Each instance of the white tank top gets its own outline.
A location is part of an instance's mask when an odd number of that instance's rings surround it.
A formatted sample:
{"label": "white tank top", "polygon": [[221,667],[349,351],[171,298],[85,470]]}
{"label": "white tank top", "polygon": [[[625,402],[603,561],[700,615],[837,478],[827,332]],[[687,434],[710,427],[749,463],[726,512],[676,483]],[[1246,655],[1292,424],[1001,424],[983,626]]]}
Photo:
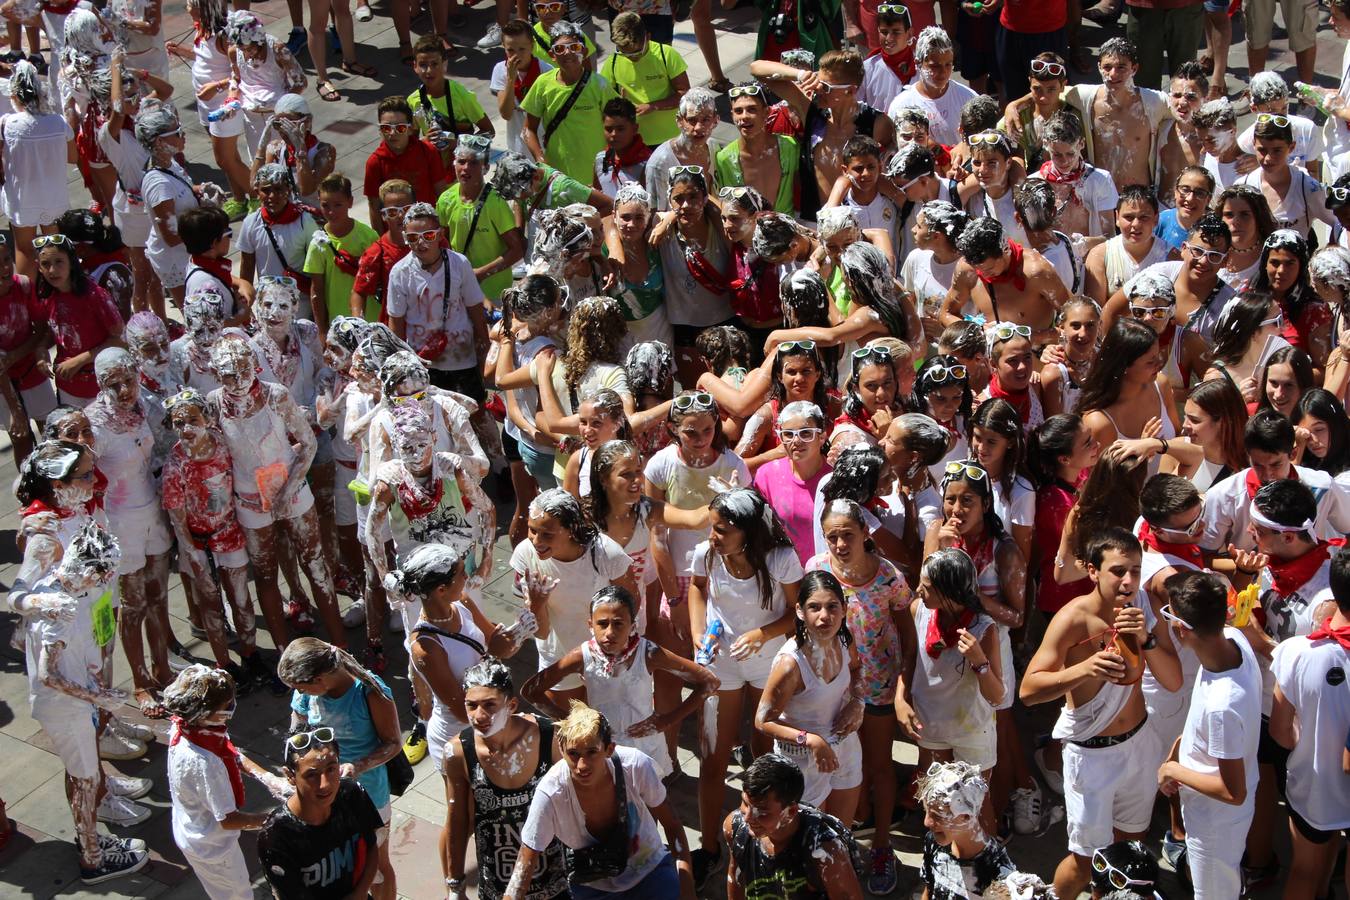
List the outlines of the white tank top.
{"label": "white tank top", "polygon": [[[1159,405],[1158,415],[1161,422],[1161,430],[1158,437],[1164,440],[1170,440],[1176,436],[1176,431],[1168,412],[1160,387],[1155,381],[1154,386]],[[1100,410],[1108,419],[1117,433],[1118,438],[1135,439],[1140,436],[1126,435],[1120,428],[1107,410]],[[1158,470],[1160,457],[1156,455],[1149,460],[1149,475],[1156,474]],[[1178,341],[1179,337],[1174,339],[1174,344]],[[1169,353],[1169,358],[1173,355]]]}
{"label": "white tank top", "polygon": [[1167,260],[1169,249],[1165,242],[1155,236],[1149,251],[1140,262],[1136,263],[1124,247],[1122,235],[1116,235],[1106,242],[1105,265],[1108,298],[1121,289],[1126,282],[1141,270],[1154,264]]}
{"label": "white tank top", "polygon": [[589,641],[582,645],[583,669],[582,676],[588,704],[606,716],[613,730],[615,742],[641,751],[652,757],[663,776],[672,770],[664,732],[633,738],[626,733],[633,725],[651,716],[654,711],[653,680],[647,664],[647,654],[656,651],[656,646],[646,639],[639,637],[638,646],[628,667],[607,675],[602,663],[591,650]]}
{"label": "white tank top", "polygon": [[826,683],[815,673],[807,657],[794,638],[789,639],[775,655],[774,664],[784,657],[795,660],[803,686],[801,691],[786,700],[780,720],[785,725],[826,737],[832,733],[834,720],[843,705],[850,686],[850,673],[847,649],[843,649],[843,661],[834,678]]}
{"label": "white tank top", "polygon": [[[273,407],[267,394],[269,386],[264,382],[264,399],[260,409],[248,417],[221,416],[221,425],[232,459],[236,496],[256,498],[259,493],[257,472],[267,466],[290,467],[293,451],[287,433],[286,423]],[[286,390],[277,385],[276,390]]]}
{"label": "white tank top", "polygon": [[95,427],[98,469],[109,479],[104,501],[108,512],[114,516],[114,531],[116,512],[137,509],[157,503],[158,499],[151,471],[151,462],[154,446],[154,438],[147,421],[143,418],[138,426],[119,432],[106,425]]}
{"label": "white tank top", "polygon": [[[478,652],[472,645],[432,629],[437,627],[423,620],[417,624],[415,639],[421,641],[424,647],[434,642],[444,652],[453,677],[457,682],[461,680],[465,671],[483,658],[483,654]],[[452,709],[433,691],[433,711],[428,723],[428,738],[441,747],[455,734],[467,725],[463,707]],[[486,643],[483,635],[465,608],[459,607],[458,612],[459,623],[456,634],[473,641],[485,649]]]}

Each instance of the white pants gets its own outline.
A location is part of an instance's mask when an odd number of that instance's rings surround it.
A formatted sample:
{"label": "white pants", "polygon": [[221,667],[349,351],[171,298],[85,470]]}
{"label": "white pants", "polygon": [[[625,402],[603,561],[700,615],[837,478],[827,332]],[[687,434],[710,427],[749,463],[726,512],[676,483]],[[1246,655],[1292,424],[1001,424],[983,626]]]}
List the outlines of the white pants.
{"label": "white pants", "polygon": [[1195,900],[1237,900],[1241,891],[1240,863],[1245,847],[1242,838],[1248,832],[1254,813],[1254,804],[1250,801],[1242,818],[1238,819],[1231,815],[1239,809],[1183,789],[1181,797],[1182,816],[1186,826],[1186,849]]}
{"label": "white pants", "polygon": [[236,838],[231,852],[215,855],[208,859],[195,857],[190,848],[180,847],[210,900],[253,900],[254,895],[246,861]]}

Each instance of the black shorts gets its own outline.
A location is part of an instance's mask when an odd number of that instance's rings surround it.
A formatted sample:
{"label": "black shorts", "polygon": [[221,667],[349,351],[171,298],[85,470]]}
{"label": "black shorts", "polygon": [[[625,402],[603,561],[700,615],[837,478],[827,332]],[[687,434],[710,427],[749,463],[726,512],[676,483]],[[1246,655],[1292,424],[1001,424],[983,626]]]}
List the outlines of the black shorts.
{"label": "black shorts", "polygon": [[1335,838],[1338,833],[1344,838],[1350,839],[1350,829],[1336,829],[1328,831],[1324,831],[1316,828],[1309,823],[1294,809],[1292,805],[1286,804],[1291,822],[1301,835],[1312,844],[1323,845]]}
{"label": "black shorts", "polygon": [[501,433],[501,438],[503,446],[504,456],[508,463],[523,462],[522,458],[520,454],[518,441],[511,435],[503,429]]}
{"label": "black shorts", "polygon": [[480,370],[476,367],[458,370],[441,370],[433,368],[429,369],[429,381],[433,386],[446,390],[452,390],[470,397],[482,408],[487,401],[486,388]]}
{"label": "black shorts", "polygon": [[1284,797],[1287,778],[1287,762],[1291,751],[1285,748],[1273,739],[1269,731],[1269,720],[1267,716],[1262,715],[1258,747],[1258,764],[1273,766],[1275,771],[1277,788],[1280,796]]}
{"label": "black shorts", "polygon": [[864,708],[865,715],[872,716],[884,716],[895,717],[895,706],[893,702],[891,703],[878,705],[869,703],[865,703]]}

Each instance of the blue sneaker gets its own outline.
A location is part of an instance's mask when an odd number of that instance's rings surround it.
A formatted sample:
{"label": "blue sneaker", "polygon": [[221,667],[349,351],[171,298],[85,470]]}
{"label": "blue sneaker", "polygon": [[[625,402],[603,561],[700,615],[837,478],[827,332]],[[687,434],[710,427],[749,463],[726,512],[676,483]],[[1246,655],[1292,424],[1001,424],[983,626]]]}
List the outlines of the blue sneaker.
{"label": "blue sneaker", "polygon": [[293,27],[286,41],[286,46],[293,56],[298,57],[301,51],[307,47],[307,33],[305,28],[297,26]]}

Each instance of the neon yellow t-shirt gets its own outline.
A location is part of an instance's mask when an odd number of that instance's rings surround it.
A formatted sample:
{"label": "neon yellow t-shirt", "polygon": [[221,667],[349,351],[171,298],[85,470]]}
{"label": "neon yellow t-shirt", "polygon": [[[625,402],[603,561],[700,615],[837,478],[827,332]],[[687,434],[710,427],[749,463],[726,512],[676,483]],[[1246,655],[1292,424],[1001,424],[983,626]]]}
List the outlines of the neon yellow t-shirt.
{"label": "neon yellow t-shirt", "polygon": [[[516,227],[513,213],[509,204],[495,191],[491,191],[486,199],[474,230],[474,238],[465,251],[469,228],[478,201],[465,201],[461,196],[461,186],[457,182],[443,192],[436,205],[440,221],[446,229],[451,248],[464,254],[475,269],[501,256],[507,246],[501,236]],[[495,301],[512,282],[512,273],[509,267],[480,281],[480,287],[487,298]]]}
{"label": "neon yellow t-shirt", "polygon": [[[324,280],[324,301],[330,320],[335,317],[350,315],[350,300],[355,278],[355,272],[348,274],[339,268],[332,248],[325,243],[311,240],[307,247],[303,270],[305,274],[322,276]],[[353,268],[366,249],[377,241],[379,236],[375,230],[363,222],[352,220],[353,227],[345,236],[336,237],[325,227],[323,231],[331,242],[337,245],[338,249],[351,256]],[[376,297],[367,298],[365,317],[368,321],[375,321],[379,314],[380,305]]]}
{"label": "neon yellow t-shirt", "polygon": [[[453,118],[459,134],[473,131],[473,127],[486,116],[485,110],[472,91],[452,79],[445,79],[445,93],[439,97],[427,96],[428,105],[442,117],[448,120]],[[422,104],[422,95],[425,89],[421,87],[407,95],[407,101],[415,112]],[[424,135],[426,129],[419,129]]]}
{"label": "neon yellow t-shirt", "polygon": [[[542,22],[536,21],[533,25],[533,55],[544,62],[555,64],[549,52],[551,45],[551,39]],[[582,38],[588,59],[597,55],[597,48],[589,37],[583,33]]]}
{"label": "neon yellow t-shirt", "polygon": [[[636,61],[617,53],[610,56],[601,67],[601,72],[620,95],[639,105],[666,99],[674,94],[673,80],[688,70],[683,58],[670,46],[649,41],[647,52]],[[653,148],[661,143],[677,136],[680,132],[676,120],[676,108],[653,111],[639,117],[639,130],[645,143]]]}
{"label": "neon yellow t-shirt", "polygon": [[605,104],[617,94],[602,77],[592,74],[575,103],[550,135],[544,135],[549,123],[567,102],[575,85],[560,82],[560,70],[555,69],[541,74],[522,100],[520,106],[527,114],[539,117],[538,137],[544,146],[545,161],[573,179],[588,185],[593,181],[595,155],[606,149],[602,111]]}

